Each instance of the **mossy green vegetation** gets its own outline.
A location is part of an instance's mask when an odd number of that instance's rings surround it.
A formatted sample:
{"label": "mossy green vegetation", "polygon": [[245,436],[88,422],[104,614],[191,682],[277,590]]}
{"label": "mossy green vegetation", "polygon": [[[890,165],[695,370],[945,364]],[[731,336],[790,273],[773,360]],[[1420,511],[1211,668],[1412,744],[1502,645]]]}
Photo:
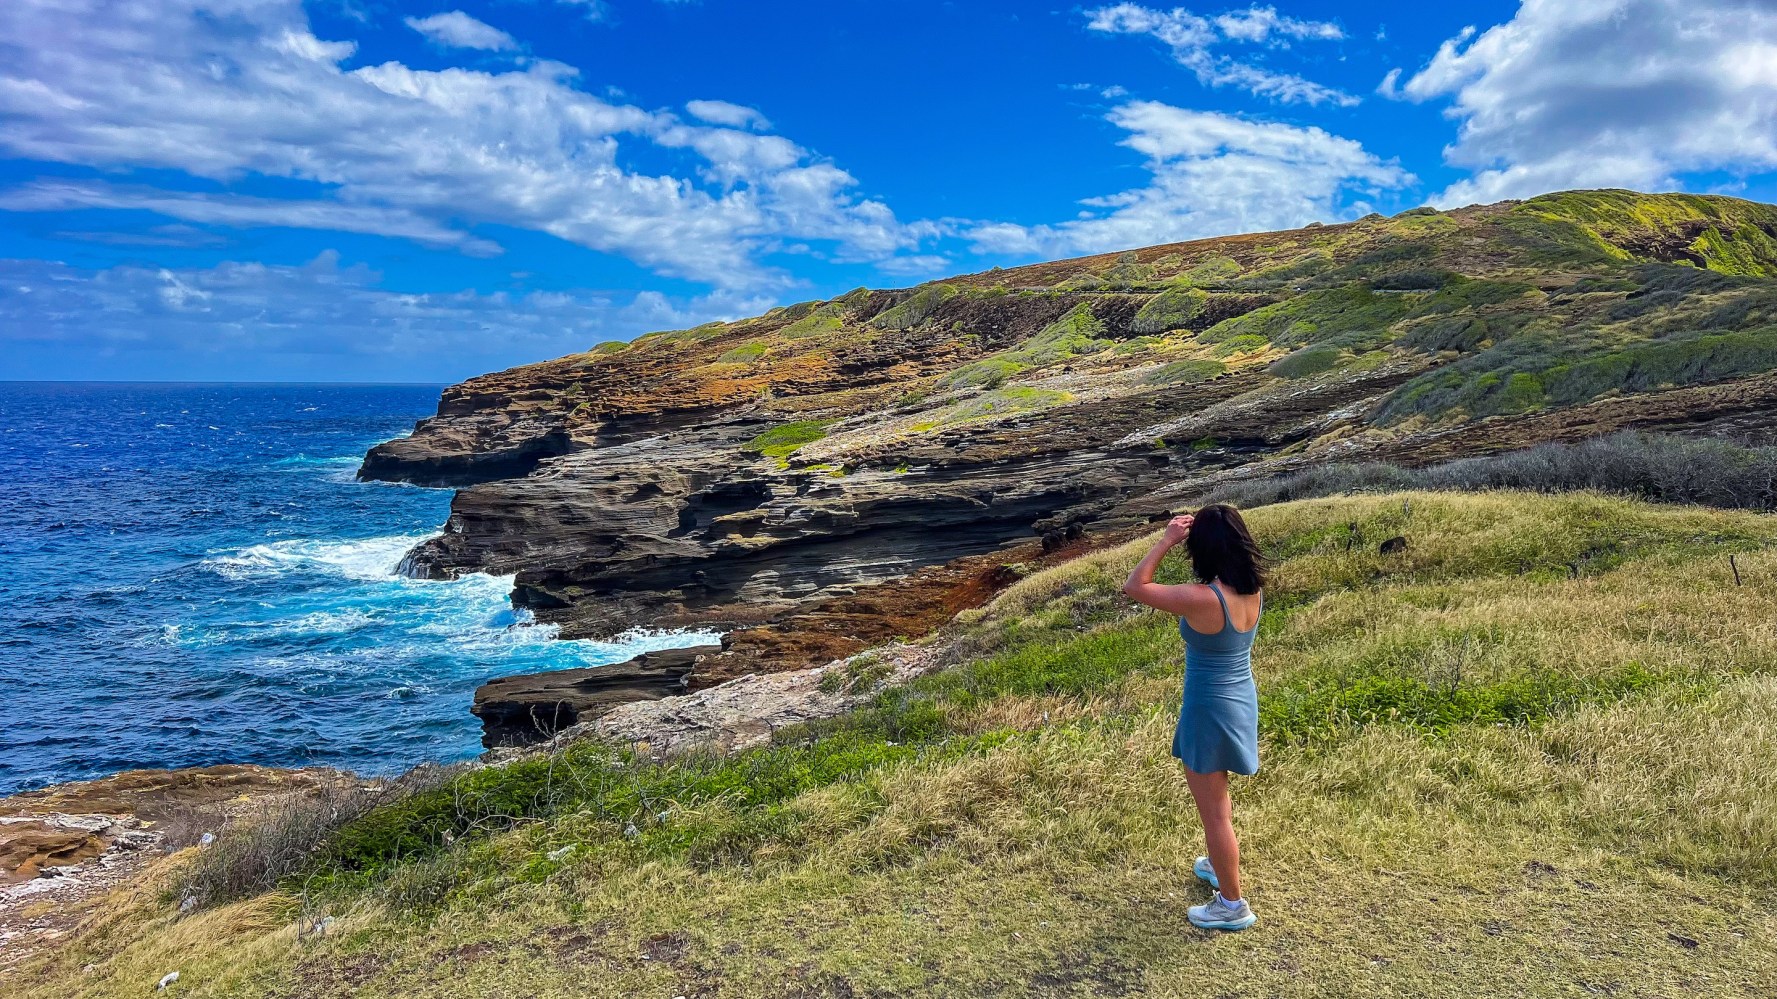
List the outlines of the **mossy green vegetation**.
{"label": "mossy green vegetation", "polygon": [[[1622,190],[1567,191],[1533,198],[1517,206],[1496,223],[1548,258],[1566,257],[1571,260],[1660,261],[1681,262],[1726,273],[1768,277],[1777,276],[1777,240],[1769,234],[1777,230],[1777,208],[1748,201],[1707,195],[1671,194],[1652,195]],[[1700,230],[1689,228],[1700,220],[1710,225]]]}
{"label": "mossy green vegetation", "polygon": [[837,302],[820,305],[786,325],[778,332],[781,336],[791,339],[798,339],[837,331],[844,325],[845,307]]}
{"label": "mossy green vegetation", "polygon": [[[448,793],[415,795],[347,828],[290,888],[180,918],[177,899],[149,891],[116,901],[63,947],[16,973],[8,988],[24,997],[137,995],[173,967],[190,996],[291,995],[351,991],[384,996],[782,995],[787,981],[806,994],[1052,996],[1059,981],[1158,995],[1197,995],[1206,976],[1284,998],[1363,992],[1460,998],[1497,985],[1533,999],[1583,993],[1582,982],[1657,993],[1737,997],[1777,989],[1777,771],[1777,631],[1765,612],[1777,597],[1777,519],[1588,496],[1417,493],[1310,500],[1250,511],[1249,522],[1277,564],[1257,649],[1264,770],[1236,784],[1235,803],[1260,930],[1216,939],[1180,929],[1179,909],[1207,896],[1189,875],[1201,833],[1168,742],[1179,699],[1176,620],[1132,607],[1117,588],[1147,539],[1029,575],[943,637],[950,668],[877,694],[854,714],[779,733],[769,746],[730,757],[650,758],[589,746],[460,775]],[[290,923],[301,913],[338,916],[328,935],[296,934]],[[1373,542],[1402,533],[1406,551],[1384,556]],[[1354,904],[1389,919],[1350,920]]]}
{"label": "mossy green vegetation", "polygon": [[1136,314],[1130,325],[1132,330],[1138,333],[1156,333],[1185,328],[1202,310],[1209,297],[1208,293],[1196,288],[1170,288],[1151,297]]}
{"label": "mossy green vegetation", "polygon": [[993,388],[1019,373],[1106,350],[1116,345],[1114,341],[1103,337],[1105,325],[1095,317],[1090,303],[1082,303],[1019,345],[957,368],[938,382],[944,389],[977,386]]}
{"label": "mossy green vegetation", "polygon": [[1341,287],[1308,292],[1219,323],[1202,332],[1204,342],[1221,342],[1244,336],[1256,336],[1282,347],[1297,347],[1310,344],[1349,349],[1371,349],[1386,344],[1392,337],[1389,327],[1414,311],[1424,296],[1414,293],[1378,293],[1365,284],[1354,282]]}
{"label": "mossy green vegetation", "polygon": [[1349,355],[1335,347],[1308,347],[1296,351],[1273,363],[1270,367],[1271,372],[1285,378],[1297,379],[1309,377],[1337,368]]}
{"label": "mossy green vegetation", "polygon": [[884,329],[896,330],[913,328],[925,324],[943,304],[960,293],[955,285],[943,283],[923,285],[901,302],[874,316],[870,321],[870,325]]}
{"label": "mossy green vegetation", "polygon": [[748,342],[736,346],[719,354],[716,361],[724,363],[746,363],[758,360],[768,351],[768,345],[761,342]]}
{"label": "mossy green vegetation", "polygon": [[1163,365],[1143,377],[1148,384],[1183,385],[1206,381],[1219,376],[1227,371],[1226,364],[1211,359],[1193,358],[1173,362]]}
{"label": "mossy green vegetation", "polygon": [[805,420],[784,424],[764,431],[743,445],[743,449],[760,454],[768,458],[785,459],[802,447],[825,437],[830,423],[826,421]]}
{"label": "mossy green vegetation", "polygon": [[938,410],[917,426],[922,431],[1033,412],[1068,403],[1074,398],[1072,394],[1065,391],[1024,386],[991,389],[990,390]]}
{"label": "mossy green vegetation", "polygon": [[1240,263],[1231,257],[1224,255],[1212,255],[1180,273],[1177,277],[1177,281],[1195,287],[1215,287],[1238,278],[1241,274],[1243,269]]}

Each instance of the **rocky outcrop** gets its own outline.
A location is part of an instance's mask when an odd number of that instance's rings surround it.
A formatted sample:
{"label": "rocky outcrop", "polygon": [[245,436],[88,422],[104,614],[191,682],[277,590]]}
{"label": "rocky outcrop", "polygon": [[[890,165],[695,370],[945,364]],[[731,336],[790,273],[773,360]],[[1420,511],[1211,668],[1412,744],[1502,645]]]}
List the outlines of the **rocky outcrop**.
{"label": "rocky outcrop", "polygon": [[721,646],[715,645],[649,652],[623,663],[499,678],[477,689],[471,710],[484,724],[483,744],[489,749],[544,741],[563,729],[591,720],[621,704],[665,697],[685,691],[687,676],[700,657],[721,651]]}
{"label": "rocky outcrop", "polygon": [[[691,689],[752,673],[816,666],[901,634],[916,634],[990,588],[1006,565],[1132,530],[1222,478],[1366,458],[1417,463],[1631,426],[1749,434],[1768,424],[1777,304],[1777,209],[1732,199],[1580,192],[1509,203],[1179,244],[960,277],[900,291],[860,291],[483,376],[446,391],[438,415],[367,455],[362,476],[459,486],[442,534],[409,553],[407,571],[436,578],[482,570],[515,576],[513,599],[573,637],[603,637],[633,627],[712,626],[729,631],[728,647],[690,668]],[[600,709],[620,695],[513,682],[511,708],[483,700],[501,731],[559,724],[570,693]]]}
{"label": "rocky outcrop", "polygon": [[901,685],[940,666],[941,658],[937,649],[896,643],[810,669],[740,677],[696,693],[623,705],[560,733],[558,743],[588,736],[631,746],[658,758],[699,750],[725,755],[768,743],[780,729],[838,715],[869,699],[884,687]]}

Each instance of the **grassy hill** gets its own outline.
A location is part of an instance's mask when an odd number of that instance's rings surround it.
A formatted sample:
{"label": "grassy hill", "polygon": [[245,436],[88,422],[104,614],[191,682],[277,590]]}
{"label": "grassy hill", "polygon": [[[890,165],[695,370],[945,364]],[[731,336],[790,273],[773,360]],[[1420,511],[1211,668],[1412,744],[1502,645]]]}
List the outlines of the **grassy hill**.
{"label": "grassy hill", "polygon": [[[1131,607],[1116,590],[1145,539],[1034,573],[925,640],[951,665],[828,723],[778,733],[770,746],[726,758],[655,760],[596,745],[449,777],[344,825],[275,889],[231,899],[219,887],[194,914],[179,914],[193,852],[164,863],[160,882],[98,906],[79,938],[16,976],[8,993],[44,997],[139,995],[176,968],[175,996],[904,996],[1057,995],[1750,996],[1777,989],[1777,518],[1586,495],[1417,492],[1304,500],[1254,509],[1249,521],[1278,566],[1257,648],[1264,769],[1234,790],[1257,928],[1223,937],[1190,929],[1183,908],[1207,896],[1189,872],[1201,835],[1168,740],[1178,700],[1180,652],[1173,619]],[[1402,533],[1406,552],[1381,556],[1375,542]],[[855,660],[853,683],[873,683],[869,659]]]}

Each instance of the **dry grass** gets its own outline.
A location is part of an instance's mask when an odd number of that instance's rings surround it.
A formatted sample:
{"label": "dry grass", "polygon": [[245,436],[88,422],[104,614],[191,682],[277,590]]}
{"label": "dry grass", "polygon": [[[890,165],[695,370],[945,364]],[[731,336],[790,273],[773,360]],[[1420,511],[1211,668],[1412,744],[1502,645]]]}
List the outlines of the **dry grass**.
{"label": "dry grass", "polygon": [[[976,752],[931,752],[801,794],[773,808],[786,831],[723,863],[599,850],[602,819],[567,814],[496,836],[481,857],[448,853],[399,876],[449,886],[434,917],[416,920],[388,889],[361,895],[327,937],[296,936],[293,900],[275,894],[180,920],[150,891],[128,900],[51,962],[26,970],[8,992],[47,997],[138,994],[167,970],[181,969],[181,993],[211,996],[815,996],[819,995],[1742,996],[1777,994],[1777,704],[1777,519],[1590,497],[1416,495],[1303,502],[1253,511],[1250,521],[1281,558],[1257,665],[1267,706],[1406,677],[1438,690],[1486,692],[1534,678],[1646,676],[1647,681],[1544,704],[1519,723],[1424,726],[1405,716],[1349,717],[1306,738],[1274,709],[1261,773],[1235,788],[1258,928],[1216,937],[1186,927],[1182,909],[1207,894],[1189,875],[1200,834],[1168,743],[1178,690],[1166,620],[1127,612],[1107,598],[1142,545],[1096,554],[1022,581],[963,627],[982,652],[976,679],[1109,654],[1133,660],[1062,686],[957,688],[941,705],[955,732],[999,734]],[[751,814],[723,798],[680,808],[672,828],[726,828]],[[564,842],[587,845],[537,878],[538,856]],[[1374,543],[1400,530],[1412,540],[1404,556],[1379,556]]]}

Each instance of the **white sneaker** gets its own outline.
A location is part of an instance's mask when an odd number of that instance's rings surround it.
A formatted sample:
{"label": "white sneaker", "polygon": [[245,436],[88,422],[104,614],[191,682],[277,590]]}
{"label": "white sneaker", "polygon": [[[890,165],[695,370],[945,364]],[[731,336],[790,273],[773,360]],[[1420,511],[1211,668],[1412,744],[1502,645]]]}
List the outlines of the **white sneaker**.
{"label": "white sneaker", "polygon": [[1198,928],[1232,931],[1243,930],[1253,925],[1257,918],[1250,906],[1244,899],[1233,902],[1226,900],[1218,891],[1208,903],[1189,907],[1187,913],[1189,921]]}
{"label": "white sneaker", "polygon": [[1219,889],[1219,881],[1210,861],[1206,856],[1198,856],[1195,861],[1193,868],[1194,874],[1213,888]]}

